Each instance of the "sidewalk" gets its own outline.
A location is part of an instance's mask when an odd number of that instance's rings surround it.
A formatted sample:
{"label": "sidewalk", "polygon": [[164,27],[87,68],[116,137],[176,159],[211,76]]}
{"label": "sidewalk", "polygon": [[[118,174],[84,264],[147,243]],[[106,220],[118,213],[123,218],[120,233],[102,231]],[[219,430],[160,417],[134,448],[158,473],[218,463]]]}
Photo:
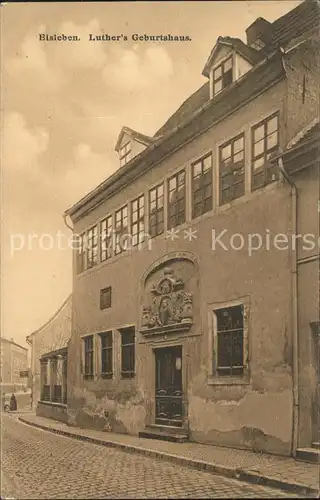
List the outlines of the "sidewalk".
{"label": "sidewalk", "polygon": [[282,457],[271,455],[255,453],[250,451],[233,449],[189,442],[185,443],[175,443],[138,437],[134,436],[70,427],[65,424],[31,414],[24,414],[18,418],[23,423],[66,436],[100,445],[115,447],[127,452],[144,454],[150,457],[154,457],[221,475],[253,483],[277,488],[308,497],[319,498],[319,465],[301,462],[289,457]]}

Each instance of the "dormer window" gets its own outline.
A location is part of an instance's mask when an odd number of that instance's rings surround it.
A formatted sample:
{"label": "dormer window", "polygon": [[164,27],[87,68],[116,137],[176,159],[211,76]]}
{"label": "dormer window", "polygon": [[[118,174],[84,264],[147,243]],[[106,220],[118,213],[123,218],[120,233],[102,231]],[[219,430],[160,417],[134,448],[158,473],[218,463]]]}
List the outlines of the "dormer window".
{"label": "dormer window", "polygon": [[233,60],[232,56],[225,61],[213,70],[213,94],[216,95],[222,91],[222,90],[233,82]]}
{"label": "dormer window", "polygon": [[262,40],[258,38],[258,39],[255,40],[251,45],[252,48],[258,51],[262,50],[265,46],[265,44]]}
{"label": "dormer window", "polygon": [[125,144],[125,145],[121,147],[119,154],[120,160],[120,166],[122,166],[129,162],[131,158],[132,149],[131,148],[131,143],[130,141]]}

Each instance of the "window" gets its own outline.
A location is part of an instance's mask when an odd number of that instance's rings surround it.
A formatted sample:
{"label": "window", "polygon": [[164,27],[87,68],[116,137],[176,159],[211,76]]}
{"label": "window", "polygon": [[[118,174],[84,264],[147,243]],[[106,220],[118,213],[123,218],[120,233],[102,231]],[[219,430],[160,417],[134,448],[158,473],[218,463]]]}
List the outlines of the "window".
{"label": "window", "polygon": [[212,154],[209,155],[199,160],[199,161],[192,165],[192,214],[194,218],[209,211],[212,210]]}
{"label": "window", "polygon": [[262,50],[265,46],[265,44],[262,40],[258,38],[258,39],[255,40],[250,46],[256,50],[258,51]]}
{"label": "window", "polygon": [[98,237],[97,226],[94,226],[94,227],[87,231],[87,267],[88,269],[92,267],[97,264],[98,242]]}
{"label": "window", "polygon": [[220,166],[219,170],[220,184],[220,205],[243,195],[245,188],[244,152],[244,134],[233,139],[221,147],[220,148]]}
{"label": "window", "polygon": [[261,122],[252,128],[252,190],[265,185],[277,179],[277,169],[276,165],[271,165],[268,161],[272,153],[273,153],[277,150],[279,143],[279,135],[278,114],[275,114]]}
{"label": "window", "polygon": [[113,342],[112,331],[111,331],[100,334],[101,342],[101,374],[102,378],[106,378],[111,379],[113,375]]}
{"label": "window", "polygon": [[111,306],[111,300],[112,286],[105,288],[100,291],[100,308],[101,310],[112,307]]}
{"label": "window", "polygon": [[124,206],[119,210],[115,214],[115,230],[116,234],[115,249],[115,253],[118,254],[126,250],[127,248],[128,226],[128,207]]}
{"label": "window", "polygon": [[93,335],[84,338],[84,378],[88,379],[92,379],[94,375],[93,360],[94,349],[93,348]]}
{"label": "window", "polygon": [[79,235],[78,238],[77,260],[77,272],[80,273],[84,271],[86,267],[86,236],[84,232],[83,234]]}
{"label": "window", "polygon": [[168,182],[168,229],[173,228],[185,222],[186,195],[185,175],[185,171],[183,170],[169,179]]}
{"label": "window", "polygon": [[129,162],[131,158],[131,144],[132,143],[128,142],[120,149],[120,166],[122,166]]}
{"label": "window", "polygon": [[233,69],[232,56],[226,60],[213,71],[213,94],[216,95],[222,91],[226,87],[232,83],[233,79]]}
{"label": "window", "polygon": [[101,262],[102,262],[108,259],[112,256],[113,239],[112,222],[112,216],[108,216],[107,218],[101,221],[100,226],[100,258]]}
{"label": "window", "polygon": [[121,374],[122,378],[133,378],[135,374],[135,327],[130,327],[120,330],[121,336]]}
{"label": "window", "polygon": [[220,376],[242,376],[244,373],[244,322],[243,318],[244,314],[244,305],[238,305],[236,306],[228,307],[215,310],[214,312],[216,319],[216,352],[216,373]]}
{"label": "window", "polygon": [[161,184],[149,191],[149,228],[150,236],[154,237],[163,233],[164,229],[164,188],[163,184]]}
{"label": "window", "polygon": [[131,202],[131,225],[132,245],[135,246],[143,242],[145,234],[145,220],[144,199],[144,195]]}

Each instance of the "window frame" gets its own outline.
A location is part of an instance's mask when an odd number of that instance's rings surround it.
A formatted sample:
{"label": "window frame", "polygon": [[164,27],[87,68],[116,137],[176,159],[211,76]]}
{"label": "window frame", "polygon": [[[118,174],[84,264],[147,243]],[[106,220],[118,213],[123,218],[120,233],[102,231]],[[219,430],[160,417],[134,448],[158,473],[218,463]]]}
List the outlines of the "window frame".
{"label": "window frame", "polygon": [[[86,269],[90,269],[96,265],[98,264],[98,226],[99,225],[95,224],[87,230],[86,236],[87,240],[87,248],[86,252],[87,254],[87,258],[86,260],[87,264]],[[92,236],[89,235],[92,233]],[[92,246],[89,245],[92,243]],[[91,258],[90,260],[90,256],[91,254]]]}
{"label": "window frame", "polygon": [[[251,191],[261,188],[277,180],[278,178],[278,170],[276,165],[271,165],[268,161],[268,157],[278,150],[280,143],[280,115],[279,111],[276,111],[251,127]],[[268,135],[267,126],[268,122],[275,118],[277,119],[277,128]],[[274,134],[274,132],[277,132],[277,143],[269,149],[267,147],[267,141],[270,136]],[[255,142],[254,137],[255,131],[262,126],[264,127],[264,133],[263,138]],[[263,141],[263,152],[256,155],[254,155],[254,149],[255,145]],[[262,158],[264,158],[264,164],[256,169],[254,167],[254,162]],[[264,179],[262,182],[254,183],[254,179],[260,176]],[[270,174],[271,179],[267,178]]]}
{"label": "window frame", "polygon": [[[246,151],[245,153],[246,145],[245,134],[246,133],[242,132],[236,136],[235,136],[219,146],[219,164],[218,168],[219,178],[219,206],[221,206],[245,195],[246,187],[246,170],[245,166],[246,158]],[[231,154],[229,158],[232,158],[232,162],[227,167],[232,169],[232,173],[239,170],[243,170],[241,182],[233,183],[226,189],[222,190],[222,180],[224,176],[222,176],[222,150],[226,148],[231,145]],[[243,152],[243,157],[241,167],[235,168],[236,164],[233,160],[238,153]],[[243,149],[235,153],[234,148],[235,143],[242,138],[243,144]],[[236,196],[234,194],[234,187],[242,184],[243,189],[241,193]],[[227,189],[231,190],[232,195],[224,199],[222,195],[223,191],[227,191]],[[227,176],[228,172],[224,175]]]}
{"label": "window frame", "polygon": [[[132,144],[130,140],[129,140],[120,148],[119,153],[120,167],[124,166],[126,164],[131,160],[132,148]],[[130,148],[129,149],[126,147],[130,146]],[[121,152],[125,149],[124,153]]]}
{"label": "window frame", "polygon": [[[215,96],[219,94],[226,88],[234,82],[234,59],[233,54],[232,54],[223,61],[220,64],[213,68],[212,73],[212,84],[213,96]],[[231,71],[231,75],[232,77],[231,82],[227,83],[224,82],[225,75]],[[221,81],[222,85],[220,90],[216,92],[215,87],[216,83]],[[231,69],[225,71],[225,66],[230,59],[231,61]],[[220,69],[221,67],[221,76],[215,78],[215,72]]]}
{"label": "window frame", "polygon": [[[167,194],[168,192],[167,201],[167,230],[173,229],[185,223],[186,222],[187,200],[187,188],[186,183],[187,177],[185,167],[173,175],[167,178]],[[179,177],[183,174],[184,178],[182,191],[183,195],[181,199],[178,197],[179,189]],[[170,182],[174,179],[176,179],[176,186],[174,190],[170,189]],[[175,200],[170,202],[170,194],[174,192],[176,196]],[[183,210],[179,210],[178,205],[182,198],[183,205]],[[173,205],[175,207],[174,214],[170,214],[170,210]],[[183,220],[179,220],[179,214],[183,213]],[[175,223],[171,223],[173,218],[175,218]]]}
{"label": "window frame", "polygon": [[[144,193],[132,200],[131,199],[130,206],[131,210],[130,211],[130,227],[131,243],[133,247],[143,243],[145,239],[146,214],[145,199],[145,195]],[[134,203],[137,203],[137,211],[133,207]],[[138,219],[134,220],[134,214],[137,214],[137,218]],[[135,242],[135,236],[138,237]],[[140,201],[142,203],[142,207],[141,205]],[[137,228],[137,231],[134,229]]]}
{"label": "window frame", "polygon": [[[229,301],[210,304],[208,306],[209,338],[208,378],[206,382],[210,385],[250,385],[250,367],[249,363],[250,355],[249,332],[250,324],[250,296],[245,296]],[[220,375],[217,369],[218,365],[218,347],[217,324],[217,318],[215,312],[219,310],[243,305],[243,375]]]}
{"label": "window frame", "polygon": [[[121,379],[131,379],[135,377],[136,373],[136,362],[135,358],[136,354],[136,330],[134,325],[129,327],[119,329],[120,334],[121,338],[121,365],[120,367]],[[124,353],[129,352],[129,363],[130,367],[129,370],[123,368],[126,363],[123,361],[126,354]],[[133,341],[131,338],[131,342],[124,343],[124,336],[129,334],[133,334]]]}
{"label": "window frame", "polygon": [[[213,153],[212,151],[199,158],[195,161],[191,163],[191,215],[192,219],[194,219],[212,211],[213,209],[214,184],[213,181]],[[201,213],[195,214],[195,205],[199,205],[199,203],[195,204],[195,193],[200,191],[202,192],[201,207]],[[211,167],[204,173],[204,161],[210,157],[211,159]],[[200,176],[195,176],[194,173],[195,166],[199,164],[201,162],[201,174]],[[204,175],[208,172],[210,172],[210,184],[204,184],[203,181]],[[204,197],[205,188],[211,185],[211,197]],[[194,190],[195,180],[198,177],[201,179],[200,184],[201,184],[200,189]],[[210,207],[204,211],[204,205],[207,200],[210,200]]]}
{"label": "window frame", "polygon": [[86,266],[87,262],[87,258],[86,251],[87,253],[86,242],[86,231],[83,232],[77,235],[78,240],[77,257],[77,274],[80,274],[84,272],[87,268]]}
{"label": "window frame", "polygon": [[[164,233],[165,227],[165,210],[164,212],[165,204],[165,199],[164,195],[165,183],[163,180],[162,182],[151,188],[148,192],[148,220],[149,236],[152,238],[156,237]],[[151,204],[153,200],[151,200],[152,195],[150,194],[155,191],[156,193],[155,199],[156,207],[154,212],[151,211]],[[151,225],[151,214],[155,215],[156,221],[155,225]],[[162,189],[162,195],[158,196],[158,192],[161,187]],[[156,228],[155,234],[152,234],[151,228]],[[162,198],[162,204],[159,209],[159,202]],[[159,214],[162,214],[162,219],[159,220]],[[161,227],[161,222],[162,224],[162,230]],[[160,227],[160,230],[157,229]]]}
{"label": "window frame", "polygon": [[[94,336],[95,335],[91,334],[82,338],[83,342],[83,352],[84,356],[83,371],[83,378],[87,380],[91,380],[94,379]],[[92,343],[90,349],[87,349],[87,344],[90,339]],[[87,360],[89,358],[90,362],[88,364]],[[88,368],[92,368],[89,371]]]}
{"label": "window frame", "polygon": [[[120,245],[119,241],[123,236],[125,234],[124,231],[127,230],[127,237],[129,234],[129,213],[128,204],[126,204],[122,206],[122,207],[115,211],[114,227],[115,233],[115,242],[114,255],[118,255],[124,252],[128,249],[126,244],[125,248],[122,241],[121,245]],[[120,232],[118,227],[117,226],[117,214],[118,214],[121,213],[120,223]],[[124,217],[123,214],[124,210],[126,210],[126,214]],[[124,225],[124,221],[126,218],[126,225]]]}
{"label": "window frame", "polygon": [[[111,308],[112,304],[112,289],[111,285],[100,290],[100,310],[103,310]],[[104,301],[103,298],[104,294],[109,294],[111,300],[107,301],[107,305],[104,305]]]}
{"label": "window frame", "polygon": [[[112,379],[114,372],[113,349],[114,349],[113,332],[112,330],[108,330],[110,331],[103,332],[99,334],[100,338],[100,352],[101,374],[101,378],[108,379]],[[108,363],[110,369],[104,372],[104,363],[108,368]],[[107,338],[108,340],[106,345],[103,344],[103,338]],[[106,359],[104,359],[104,355],[106,355]]]}
{"label": "window frame", "polygon": [[[112,214],[101,220],[99,225],[100,229],[100,262],[104,262],[110,259],[113,255],[113,218]],[[110,249],[110,235],[111,233],[111,240],[112,244]],[[107,225],[110,220],[111,222],[111,226]],[[103,247],[105,241],[107,246]],[[108,231],[110,229],[110,234]],[[102,227],[105,225],[105,228]]]}

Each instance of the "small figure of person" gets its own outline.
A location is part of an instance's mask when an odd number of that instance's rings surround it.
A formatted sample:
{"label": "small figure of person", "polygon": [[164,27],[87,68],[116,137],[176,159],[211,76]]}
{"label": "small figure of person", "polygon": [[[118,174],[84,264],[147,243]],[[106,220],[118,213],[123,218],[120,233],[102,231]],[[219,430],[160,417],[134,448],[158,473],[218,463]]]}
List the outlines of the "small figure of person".
{"label": "small figure of person", "polygon": [[17,402],[16,397],[14,393],[12,393],[10,401],[10,411],[16,411],[17,409]]}

